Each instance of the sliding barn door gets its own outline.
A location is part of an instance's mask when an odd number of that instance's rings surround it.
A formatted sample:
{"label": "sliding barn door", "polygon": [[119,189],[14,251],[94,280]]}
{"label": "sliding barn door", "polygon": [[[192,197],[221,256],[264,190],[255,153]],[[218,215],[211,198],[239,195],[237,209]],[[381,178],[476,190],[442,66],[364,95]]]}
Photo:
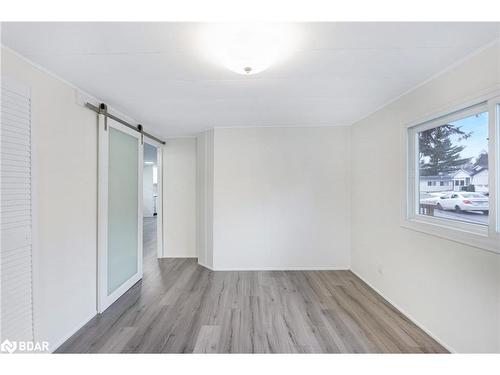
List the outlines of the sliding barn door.
{"label": "sliding barn door", "polygon": [[142,244],[143,238],[142,215],[142,195],[143,147],[140,134],[111,119],[106,119],[103,115],[99,115],[99,207],[98,256],[99,312],[102,312],[142,278],[143,273],[142,264]]}
{"label": "sliding barn door", "polygon": [[33,341],[32,248],[32,184],[31,143],[31,105],[29,89],[3,79],[1,89],[1,258],[0,265],[1,283],[0,306],[1,310],[0,341],[8,340],[13,341]]}

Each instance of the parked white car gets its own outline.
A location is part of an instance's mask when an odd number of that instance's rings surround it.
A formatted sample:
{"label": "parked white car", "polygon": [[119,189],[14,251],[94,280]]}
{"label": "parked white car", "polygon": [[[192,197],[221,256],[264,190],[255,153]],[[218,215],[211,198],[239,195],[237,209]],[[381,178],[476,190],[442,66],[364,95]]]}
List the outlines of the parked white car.
{"label": "parked white car", "polygon": [[440,210],[453,210],[457,212],[466,211],[480,211],[485,214],[489,214],[489,199],[484,195],[480,193],[468,192],[453,192],[445,195],[440,198],[435,207]]}
{"label": "parked white car", "polygon": [[444,195],[446,195],[446,193],[440,192],[435,192],[431,193],[422,193],[420,196],[420,203],[423,204],[434,205],[435,207],[440,200],[440,198]]}

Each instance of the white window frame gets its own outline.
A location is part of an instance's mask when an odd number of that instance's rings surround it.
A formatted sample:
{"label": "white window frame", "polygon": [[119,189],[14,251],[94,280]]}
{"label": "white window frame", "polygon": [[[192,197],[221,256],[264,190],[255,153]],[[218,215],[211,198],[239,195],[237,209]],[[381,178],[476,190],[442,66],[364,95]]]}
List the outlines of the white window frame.
{"label": "white window frame", "polygon": [[[500,166],[499,160],[500,154],[500,91],[496,91],[488,95],[478,99],[450,109],[442,114],[434,116],[427,120],[409,124],[404,127],[404,138],[406,154],[404,180],[404,200],[401,225],[407,228],[478,248],[484,250],[500,254],[500,210],[499,206]],[[419,174],[418,133],[460,119],[486,111],[488,112],[489,132],[488,152],[489,158],[489,219],[488,226],[419,214]],[[452,179],[452,187],[455,187]]]}

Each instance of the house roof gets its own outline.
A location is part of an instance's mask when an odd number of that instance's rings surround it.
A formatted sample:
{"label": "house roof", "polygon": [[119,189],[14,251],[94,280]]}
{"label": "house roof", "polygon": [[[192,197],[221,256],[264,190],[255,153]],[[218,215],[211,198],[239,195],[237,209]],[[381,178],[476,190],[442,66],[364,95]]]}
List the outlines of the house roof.
{"label": "house roof", "polygon": [[479,173],[484,171],[488,171],[488,168],[480,165],[478,165],[474,167],[471,173],[472,177],[473,176]]}
{"label": "house roof", "polygon": [[453,179],[458,173],[463,172],[471,177],[481,172],[489,170],[488,169],[488,168],[480,165],[476,165],[473,167],[468,167],[457,170],[448,174],[429,176],[420,176],[421,181],[422,180],[439,181],[445,181]]}
{"label": "house roof", "polygon": [[430,180],[443,181],[447,181],[451,180],[451,175],[442,175],[440,176],[420,176],[420,179],[423,180]]}
{"label": "house roof", "polygon": [[456,171],[451,173],[450,176],[453,178],[458,174],[461,172],[462,172],[470,176],[472,176],[472,171],[464,169],[465,168],[462,168]]}

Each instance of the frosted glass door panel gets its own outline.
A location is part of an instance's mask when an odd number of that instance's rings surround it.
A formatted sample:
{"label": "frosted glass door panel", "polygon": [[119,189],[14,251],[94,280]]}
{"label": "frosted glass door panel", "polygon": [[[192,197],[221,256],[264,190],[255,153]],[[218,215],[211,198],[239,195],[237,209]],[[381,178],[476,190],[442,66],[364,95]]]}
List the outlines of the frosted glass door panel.
{"label": "frosted glass door panel", "polygon": [[138,162],[138,139],[114,128],[109,127],[109,155],[108,194],[108,259],[107,263],[108,271],[107,289],[108,296],[138,272]]}

